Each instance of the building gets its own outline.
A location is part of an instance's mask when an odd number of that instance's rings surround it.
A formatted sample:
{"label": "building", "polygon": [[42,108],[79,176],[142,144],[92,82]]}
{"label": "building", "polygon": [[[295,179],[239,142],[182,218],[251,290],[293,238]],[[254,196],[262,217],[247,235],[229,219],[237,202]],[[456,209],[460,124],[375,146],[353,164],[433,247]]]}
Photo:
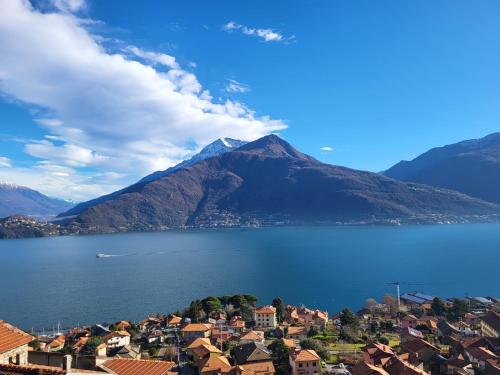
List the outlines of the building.
{"label": "building", "polygon": [[189,341],[193,340],[197,338],[209,338],[211,334],[212,324],[204,323],[206,324],[198,323],[189,323],[184,326],[181,330],[183,337],[185,341]]}
{"label": "building", "polygon": [[145,360],[127,359],[120,358],[116,359],[110,359],[98,366],[108,373],[118,375],[134,375],[139,374],[162,375],[168,374],[175,365],[175,362]]}
{"label": "building", "polygon": [[465,351],[466,358],[472,363],[474,367],[482,371],[486,368],[486,362],[489,360],[497,360],[500,358],[488,349],[484,347],[468,347]]}
{"label": "building", "polygon": [[358,363],[352,368],[351,373],[353,375],[389,375],[383,368],[372,365],[365,362],[361,362],[359,363]]}
{"label": "building", "polygon": [[440,349],[434,345],[422,339],[417,339],[409,341],[401,342],[400,346],[402,351],[408,353],[411,361],[413,363],[421,362],[428,363],[432,357],[440,353]]}
{"label": "building", "polygon": [[369,364],[376,366],[386,364],[387,360],[394,356],[395,354],[391,347],[377,342],[378,343],[373,343],[364,347],[363,351],[364,361]]}
{"label": "building", "polygon": [[243,344],[253,342],[264,343],[265,337],[264,332],[262,331],[256,331],[252,330],[245,333],[240,336],[239,340],[240,344]]}
{"label": "building", "polygon": [[243,365],[235,366],[234,371],[235,375],[271,375],[275,373],[275,369],[272,361],[267,361],[265,362],[258,362],[248,363]]}
{"label": "building", "polygon": [[241,365],[253,362],[271,361],[271,353],[264,344],[255,342],[251,342],[246,344],[240,345],[233,348],[232,353],[236,365]]}
{"label": "building", "polygon": [[308,327],[304,326],[291,326],[287,328],[287,331],[286,338],[298,340],[302,340],[306,338],[307,338],[308,332]]}
{"label": "building", "polygon": [[104,340],[108,348],[114,348],[123,346],[130,345],[130,334],[126,331],[114,331],[104,336]]}
{"label": "building", "polygon": [[10,364],[25,365],[28,361],[28,344],[34,340],[35,338],[12,325],[0,319],[0,364]]}
{"label": "building", "polygon": [[198,362],[198,370],[200,374],[211,375],[227,374],[230,373],[233,367],[231,365],[228,358],[225,356],[220,356],[216,357],[209,357]]}
{"label": "building", "polygon": [[318,354],[313,350],[307,349],[302,349],[297,351],[292,352],[289,357],[289,363],[292,369],[291,374],[294,375],[313,375],[320,374],[321,370],[320,362],[320,358]]}
{"label": "building", "polygon": [[488,314],[481,318],[481,331],[483,336],[489,337],[493,337],[497,338],[500,337],[500,315],[495,312],[491,311]]}
{"label": "building", "polygon": [[277,324],[276,312],[276,308],[272,306],[263,306],[255,310],[254,317],[256,327],[261,328],[272,328],[272,329],[276,328]]}

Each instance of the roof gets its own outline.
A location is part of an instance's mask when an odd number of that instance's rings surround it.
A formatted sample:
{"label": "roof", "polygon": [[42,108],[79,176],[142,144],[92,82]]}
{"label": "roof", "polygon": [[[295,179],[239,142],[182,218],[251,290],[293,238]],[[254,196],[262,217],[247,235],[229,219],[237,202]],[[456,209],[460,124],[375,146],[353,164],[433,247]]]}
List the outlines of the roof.
{"label": "roof", "polygon": [[270,351],[265,345],[260,342],[250,342],[234,347],[232,353],[236,363],[238,364],[242,364],[246,363],[251,355],[257,350],[259,350],[269,355],[270,359]]}
{"label": "roof", "polygon": [[288,335],[294,335],[307,334],[307,327],[302,326],[296,327],[298,326],[291,326],[289,327],[288,328]]}
{"label": "roof", "polygon": [[492,311],[485,316],[481,318],[482,321],[490,327],[494,329],[495,331],[500,332],[500,315]]}
{"label": "roof", "polygon": [[352,368],[351,373],[353,375],[377,375],[375,374],[384,375],[389,375],[383,368],[372,365],[365,362],[359,362]]}
{"label": "roof", "polygon": [[410,341],[402,342],[400,345],[403,350],[415,353],[425,348],[428,348],[433,349],[437,351],[441,351],[437,347],[430,343],[422,339],[416,339]]}
{"label": "roof", "polygon": [[210,345],[210,339],[206,338],[195,338],[187,347],[187,349],[193,349],[202,345],[207,344],[205,345]]}
{"label": "roof", "polygon": [[275,369],[272,361],[265,361],[263,362],[255,362],[242,365],[239,365],[240,370],[242,375],[252,375],[262,373],[274,373]]}
{"label": "roof", "polygon": [[66,371],[58,367],[45,366],[37,365],[26,365],[4,364],[0,364],[0,375],[20,375],[18,374],[26,375],[62,375],[66,374]]}
{"label": "roof", "polygon": [[431,374],[421,369],[416,367],[396,356],[393,356],[390,360],[387,366],[385,366],[385,370],[391,375],[428,375]]}
{"label": "roof", "polygon": [[466,351],[472,358],[484,361],[488,359],[490,359],[499,358],[495,354],[486,348],[482,347],[470,347],[466,349]]}
{"label": "roof", "polygon": [[211,330],[212,325],[210,324],[196,323],[190,323],[181,329],[182,332],[205,332]]}
{"label": "roof", "polygon": [[276,308],[272,306],[268,305],[270,306],[264,306],[256,309],[255,312],[259,314],[275,314],[276,312]]}
{"label": "roof", "polygon": [[29,343],[35,339],[34,337],[28,334],[14,326],[0,319],[0,353],[3,353],[9,351],[18,347]]}
{"label": "roof", "polygon": [[261,331],[253,331],[253,330],[243,334],[240,336],[240,340],[241,340],[262,341],[264,338],[264,333]]}
{"label": "roof", "polygon": [[294,360],[296,362],[315,361],[319,361],[320,359],[319,355],[313,350],[309,349],[302,349],[296,353]]}
{"label": "roof", "polygon": [[207,358],[202,360],[198,363],[198,368],[200,373],[211,372],[228,372],[231,370],[231,366],[227,357],[225,356],[220,356],[216,357]]}
{"label": "roof", "polygon": [[367,346],[362,350],[366,351],[370,356],[372,356],[379,353],[383,353],[389,355],[393,355],[394,353],[393,349],[390,346],[376,342]]}
{"label": "roof", "polygon": [[171,325],[176,325],[181,323],[182,319],[181,317],[175,315],[171,315],[167,320],[168,324]]}
{"label": "roof", "polygon": [[282,339],[285,346],[289,348],[294,348],[298,345],[296,345],[294,340],[293,339],[289,339],[283,338],[285,339]]}
{"label": "roof", "polygon": [[118,358],[116,359],[111,359],[104,362],[100,367],[107,371],[111,371],[117,375],[139,375],[143,374],[154,375],[164,375],[175,366],[175,362],[130,359]]}
{"label": "roof", "polygon": [[199,357],[203,357],[211,353],[223,354],[222,353],[222,351],[216,347],[211,344],[203,344],[191,350]]}

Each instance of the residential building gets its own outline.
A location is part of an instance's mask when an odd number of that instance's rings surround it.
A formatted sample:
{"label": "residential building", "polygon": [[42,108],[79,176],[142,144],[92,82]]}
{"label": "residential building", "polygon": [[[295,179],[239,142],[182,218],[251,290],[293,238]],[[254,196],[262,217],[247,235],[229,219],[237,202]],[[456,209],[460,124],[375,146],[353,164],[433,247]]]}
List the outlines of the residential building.
{"label": "residential building", "polygon": [[289,357],[289,363],[292,369],[291,374],[294,375],[313,375],[320,374],[321,370],[320,362],[320,358],[318,354],[313,350],[307,349],[302,349],[297,351],[292,352]]}
{"label": "residential building", "polygon": [[383,368],[369,364],[365,362],[359,362],[352,368],[351,373],[353,375],[389,375]]}
{"label": "residential building", "polygon": [[212,324],[204,323],[206,324],[200,323],[189,323],[184,326],[181,330],[183,337],[185,341],[189,341],[193,340],[197,338],[209,338],[211,333]]}
{"label": "residential building", "polygon": [[485,369],[486,364],[487,360],[497,360],[500,358],[488,349],[484,347],[468,347],[465,351],[466,356],[475,367],[481,371]]}
{"label": "residential building", "polygon": [[26,365],[28,358],[28,344],[34,340],[35,338],[14,326],[0,319],[0,364],[9,364]]}
{"label": "residential building", "polygon": [[410,362],[413,363],[421,362],[428,363],[431,358],[440,353],[440,349],[434,345],[422,339],[416,339],[409,341],[401,342],[400,346],[402,351],[408,353],[410,357]]}
{"label": "residential building", "polygon": [[490,311],[488,314],[481,318],[481,331],[483,336],[489,337],[493,337],[497,338],[500,337],[500,316],[497,312]]}
{"label": "residential building", "polygon": [[233,367],[231,365],[228,358],[225,356],[220,356],[216,357],[209,357],[202,360],[198,362],[197,366],[200,374],[209,375],[215,375],[226,374],[230,373]]}
{"label": "residential building", "polygon": [[276,312],[276,308],[272,306],[264,306],[256,309],[254,315],[254,320],[257,328],[276,328],[277,324]]}
{"label": "residential building", "polygon": [[302,340],[306,338],[307,338],[308,332],[308,327],[304,326],[289,326],[288,328],[287,326],[287,331],[286,338],[298,340]]}
{"label": "residential building", "polygon": [[271,353],[264,344],[255,342],[251,342],[241,345],[237,346],[232,349],[232,354],[236,365],[240,365],[245,364],[250,362],[254,362],[271,361]]}
{"label": "residential building", "polygon": [[378,365],[382,365],[386,363],[388,359],[389,359],[395,355],[395,353],[390,346],[386,345],[377,342],[366,346],[363,350],[364,361],[369,364],[377,366]]}
{"label": "residential building", "polygon": [[251,342],[255,342],[264,343],[265,337],[264,332],[262,331],[257,331],[253,330],[245,333],[240,336],[239,340],[240,344],[250,343]]}
{"label": "residential building", "polygon": [[264,362],[255,362],[249,363],[242,365],[235,366],[234,371],[235,375],[272,375],[276,372],[272,361],[266,361]]}
{"label": "residential building", "polygon": [[106,344],[108,348],[114,348],[123,346],[130,345],[130,334],[126,331],[112,331],[104,337],[104,341]]}
{"label": "residential building", "polygon": [[119,375],[134,375],[138,374],[159,375],[167,375],[175,365],[175,362],[162,361],[144,360],[128,359],[119,358],[115,359],[110,359],[98,366],[110,374]]}

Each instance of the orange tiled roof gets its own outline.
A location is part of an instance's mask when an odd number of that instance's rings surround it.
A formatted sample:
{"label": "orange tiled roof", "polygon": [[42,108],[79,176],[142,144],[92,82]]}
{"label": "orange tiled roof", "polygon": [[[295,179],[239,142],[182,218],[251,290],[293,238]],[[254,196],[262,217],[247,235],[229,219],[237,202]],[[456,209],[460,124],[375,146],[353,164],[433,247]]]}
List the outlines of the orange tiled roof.
{"label": "orange tiled roof", "polygon": [[191,342],[187,347],[187,349],[193,349],[200,346],[205,344],[208,345],[210,344],[210,339],[206,338],[197,338]]}
{"label": "orange tiled roof", "polygon": [[275,369],[273,364],[272,361],[267,361],[263,362],[259,362],[249,363],[242,365],[239,366],[239,367],[241,371],[242,375],[252,375],[261,373],[266,374],[271,373],[275,373]]}
{"label": "orange tiled roof", "polygon": [[203,344],[193,349],[193,352],[199,357],[203,357],[209,354],[210,353],[222,354],[222,351],[216,347],[210,344]]}
{"label": "orange tiled roof", "polygon": [[296,345],[294,340],[293,339],[289,339],[283,338],[285,339],[282,339],[285,346],[287,346],[289,348],[294,348],[298,345]]}
{"label": "orange tiled roof", "polygon": [[311,361],[315,361],[320,360],[320,358],[318,354],[313,350],[309,349],[302,349],[297,353],[294,361],[297,362]]}
{"label": "orange tiled roof", "polygon": [[288,335],[292,335],[307,334],[307,327],[301,326],[291,326],[289,327],[288,328]]}
{"label": "orange tiled roof", "polygon": [[240,336],[240,340],[263,341],[264,336],[263,332],[259,331],[250,331]]}
{"label": "orange tiled roof", "polygon": [[372,375],[376,374],[383,375],[390,375],[383,368],[372,365],[365,362],[360,362],[353,367],[351,373],[354,375]]}
{"label": "orange tiled roof", "polygon": [[63,335],[59,335],[52,341],[47,345],[51,348],[57,348],[61,346],[62,345],[64,345],[65,341],[65,336]]}
{"label": "orange tiled roof", "polygon": [[131,326],[129,322],[127,321],[123,321],[123,320],[119,322],[115,325],[121,330],[125,330],[124,329]]}
{"label": "orange tiled roof", "polygon": [[256,309],[256,313],[261,314],[275,314],[276,312],[276,308],[272,306],[264,306]]}
{"label": "orange tiled roof", "polygon": [[29,343],[35,339],[34,337],[28,334],[12,325],[0,320],[0,353],[3,353],[9,351],[18,347]]}
{"label": "orange tiled roof", "polygon": [[176,325],[181,323],[182,319],[181,317],[175,315],[171,315],[173,316],[169,317],[167,321],[169,325]]}
{"label": "orange tiled roof", "polygon": [[214,372],[216,371],[221,373],[225,373],[229,372],[232,368],[227,357],[225,356],[219,356],[217,357],[208,358],[203,360],[198,363],[198,368],[200,373],[210,372]]}
{"label": "orange tiled roof", "polygon": [[100,367],[117,375],[140,375],[144,374],[153,375],[164,375],[175,366],[174,362],[161,361],[143,360],[131,359],[117,358],[105,361]]}
{"label": "orange tiled roof", "polygon": [[190,323],[181,329],[182,332],[205,332],[211,329],[212,325],[210,324],[194,323]]}

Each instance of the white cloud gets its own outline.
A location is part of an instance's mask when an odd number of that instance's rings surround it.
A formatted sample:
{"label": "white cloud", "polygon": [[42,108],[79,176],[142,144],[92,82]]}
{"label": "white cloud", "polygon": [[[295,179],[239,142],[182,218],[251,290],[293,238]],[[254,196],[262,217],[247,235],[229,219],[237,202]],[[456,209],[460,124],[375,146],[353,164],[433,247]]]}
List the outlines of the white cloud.
{"label": "white cloud", "polygon": [[250,91],[250,87],[248,85],[244,84],[232,79],[228,79],[228,83],[225,88],[225,91],[229,93],[244,93]]}
{"label": "white cloud", "polygon": [[84,8],[85,8],[86,4],[85,0],[52,0],[52,4],[58,9],[65,12],[76,12]]}
{"label": "white cloud", "polygon": [[11,160],[9,158],[0,156],[0,168],[10,168],[11,166]]}
{"label": "white cloud", "polygon": [[[86,168],[91,167],[101,176],[110,171],[126,176],[120,181],[124,184],[131,183],[152,171],[169,167],[218,137],[228,137],[251,140],[286,128],[285,122],[258,115],[242,103],[235,101],[215,102],[209,92],[203,88],[195,75],[183,69],[173,56],[149,51],[132,46],[122,53],[111,53],[100,42],[102,38],[87,31],[84,26],[89,24],[68,11],[52,13],[38,11],[25,0],[0,0],[0,92],[9,97],[35,106],[34,118],[47,132],[45,139],[30,141],[25,147],[26,152],[47,164],[73,168],[65,179],[72,179],[74,187],[62,190],[71,184],[67,180],[61,186],[61,193],[76,192],[74,199],[81,199],[85,191],[90,199],[98,191],[108,191],[109,185],[79,190],[76,186],[94,183]],[[76,2],[58,2],[59,9],[74,10],[81,9]],[[38,165],[36,179],[44,169]],[[24,169],[19,176],[30,176]],[[48,188],[41,191],[53,194]],[[58,184],[45,184],[54,187]]]}
{"label": "white cloud", "polygon": [[266,42],[288,42],[294,39],[294,36],[286,37],[281,33],[269,28],[253,28],[236,23],[233,21],[231,21],[224,25],[223,26],[223,30],[228,32],[239,31],[246,35],[259,37]]}
{"label": "white cloud", "polygon": [[166,54],[147,51],[145,51],[134,46],[128,46],[125,50],[145,60],[154,64],[158,64],[166,66],[173,69],[179,69],[179,66],[176,61],[175,57]]}
{"label": "white cloud", "polygon": [[320,150],[326,152],[331,152],[335,150],[331,147],[329,146],[323,146],[325,147],[321,147]]}

